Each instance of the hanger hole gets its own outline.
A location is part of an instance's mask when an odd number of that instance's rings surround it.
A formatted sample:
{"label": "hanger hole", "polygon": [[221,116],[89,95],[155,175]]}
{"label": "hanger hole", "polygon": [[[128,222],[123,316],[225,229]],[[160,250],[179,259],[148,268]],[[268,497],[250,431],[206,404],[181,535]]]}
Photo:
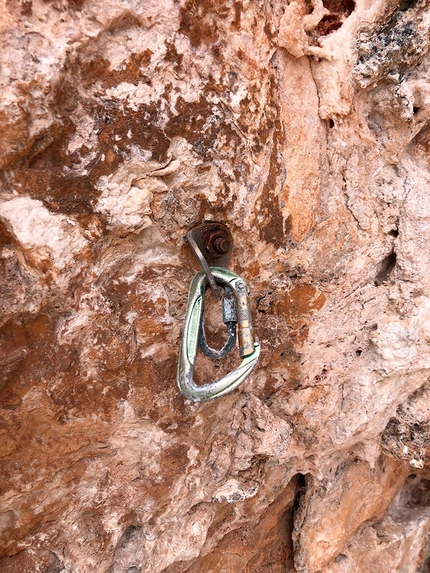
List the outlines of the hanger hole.
{"label": "hanger hole", "polygon": [[374,283],[375,286],[380,286],[387,282],[396,264],[397,257],[396,253],[393,251],[388,255],[381,261],[380,268],[375,278]]}

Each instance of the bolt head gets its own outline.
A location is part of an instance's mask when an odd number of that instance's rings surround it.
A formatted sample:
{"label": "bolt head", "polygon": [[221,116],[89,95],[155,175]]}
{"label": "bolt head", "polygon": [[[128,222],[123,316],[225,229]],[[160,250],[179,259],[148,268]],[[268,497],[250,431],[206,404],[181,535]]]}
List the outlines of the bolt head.
{"label": "bolt head", "polygon": [[218,236],[214,238],[212,242],[213,248],[216,252],[220,254],[224,254],[227,253],[230,247],[230,242],[226,237],[222,236]]}
{"label": "bolt head", "polygon": [[206,231],[203,235],[203,241],[206,251],[213,257],[220,257],[228,253],[231,247],[231,241],[229,236],[221,229],[215,229],[217,230]]}

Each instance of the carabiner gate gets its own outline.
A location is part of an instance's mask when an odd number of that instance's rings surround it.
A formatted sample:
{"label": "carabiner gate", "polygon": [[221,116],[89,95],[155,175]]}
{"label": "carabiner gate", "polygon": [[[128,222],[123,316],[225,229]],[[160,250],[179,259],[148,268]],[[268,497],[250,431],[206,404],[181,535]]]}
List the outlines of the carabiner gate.
{"label": "carabiner gate", "polygon": [[206,273],[202,271],[197,273],[191,282],[185,319],[185,324],[181,343],[177,375],[177,381],[180,391],[186,398],[196,402],[211,400],[227,394],[236,388],[246,379],[257,363],[260,353],[260,344],[254,340],[250,309],[248,299],[248,286],[242,278],[229,270],[217,267],[210,267],[212,274],[218,284],[228,293],[228,289],[232,289],[235,296],[239,344],[239,352],[243,360],[237,368],[217,381],[200,386],[196,385],[193,379],[196,355],[198,346],[202,346],[202,337],[206,343],[205,337],[201,334],[203,326],[204,298],[207,281]]}
{"label": "carabiner gate", "polygon": [[227,341],[221,349],[217,350],[210,347],[207,342],[205,330],[204,303],[204,296],[202,300],[202,307],[201,327],[199,337],[199,347],[204,354],[210,358],[215,359],[219,359],[225,357],[231,352],[235,345],[236,339],[236,332],[237,316],[235,294],[232,288],[227,285],[220,285],[224,290],[224,294],[222,298],[222,309],[223,321],[226,326],[227,334]]}

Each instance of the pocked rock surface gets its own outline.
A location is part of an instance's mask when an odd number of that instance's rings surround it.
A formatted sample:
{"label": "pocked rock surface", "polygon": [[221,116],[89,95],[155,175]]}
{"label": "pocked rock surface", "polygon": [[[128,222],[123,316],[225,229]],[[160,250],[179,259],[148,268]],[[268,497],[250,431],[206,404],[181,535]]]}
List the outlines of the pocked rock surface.
{"label": "pocked rock surface", "polygon": [[[0,572],[133,573],[425,573],[430,565],[430,464],[426,454],[430,441],[430,192],[430,3],[426,0],[273,0],[147,0],[6,0],[1,9],[0,188],[1,417]],[[235,239],[230,268],[249,281],[255,331],[263,349],[257,369],[238,390],[214,402],[197,404],[184,400],[176,386],[177,357],[190,280],[199,268],[183,238],[187,231],[207,219],[227,224]],[[237,354],[217,363],[199,356],[195,376],[200,383],[212,381],[238,364]],[[211,342],[220,344],[224,336],[218,306],[211,304],[206,321]]]}

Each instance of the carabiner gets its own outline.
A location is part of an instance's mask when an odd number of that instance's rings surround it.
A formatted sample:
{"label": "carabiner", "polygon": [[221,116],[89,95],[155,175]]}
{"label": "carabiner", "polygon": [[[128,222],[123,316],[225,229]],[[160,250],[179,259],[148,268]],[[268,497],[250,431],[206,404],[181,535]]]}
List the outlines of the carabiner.
{"label": "carabiner", "polygon": [[192,280],[190,287],[183,334],[181,343],[177,375],[177,381],[180,391],[186,398],[196,402],[211,400],[227,394],[236,388],[246,379],[257,363],[260,353],[260,344],[254,340],[248,297],[248,286],[241,277],[226,269],[211,266],[211,271],[217,283],[224,287],[231,287],[235,295],[238,325],[239,352],[243,360],[237,368],[217,381],[200,386],[196,385],[193,379],[196,356],[202,324],[205,290],[207,282],[207,277],[203,271],[198,272]]}

